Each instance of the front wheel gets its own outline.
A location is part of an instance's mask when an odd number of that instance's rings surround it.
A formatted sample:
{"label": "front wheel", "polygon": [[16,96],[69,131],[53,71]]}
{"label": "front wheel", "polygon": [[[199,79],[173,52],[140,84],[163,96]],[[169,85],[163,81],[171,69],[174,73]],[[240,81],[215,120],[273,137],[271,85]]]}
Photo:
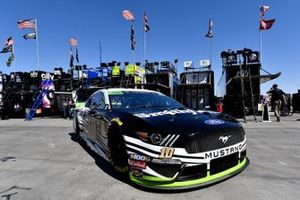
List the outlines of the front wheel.
{"label": "front wheel", "polygon": [[128,171],[128,164],[127,153],[125,143],[122,135],[119,129],[120,128],[112,127],[109,132],[108,138],[109,156],[110,162],[114,170],[120,173],[127,173]]}

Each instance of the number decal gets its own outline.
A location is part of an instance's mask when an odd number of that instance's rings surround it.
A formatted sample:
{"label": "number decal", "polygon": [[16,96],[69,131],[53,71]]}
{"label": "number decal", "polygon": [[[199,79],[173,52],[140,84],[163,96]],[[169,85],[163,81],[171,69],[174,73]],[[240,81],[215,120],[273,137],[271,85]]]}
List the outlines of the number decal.
{"label": "number decal", "polygon": [[171,159],[175,151],[175,149],[173,148],[165,147],[160,150],[161,152],[161,153],[158,158],[165,159]]}

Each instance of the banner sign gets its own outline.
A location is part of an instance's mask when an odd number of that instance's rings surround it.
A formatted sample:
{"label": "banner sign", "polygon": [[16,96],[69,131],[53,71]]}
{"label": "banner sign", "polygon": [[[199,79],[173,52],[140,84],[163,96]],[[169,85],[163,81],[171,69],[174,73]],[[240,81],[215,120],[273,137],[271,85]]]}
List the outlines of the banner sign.
{"label": "banner sign", "polygon": [[208,59],[203,59],[205,60],[200,60],[200,67],[208,67],[210,64],[210,60]]}
{"label": "banner sign", "polygon": [[187,68],[191,68],[193,65],[193,61],[185,61],[184,63],[184,67]]}

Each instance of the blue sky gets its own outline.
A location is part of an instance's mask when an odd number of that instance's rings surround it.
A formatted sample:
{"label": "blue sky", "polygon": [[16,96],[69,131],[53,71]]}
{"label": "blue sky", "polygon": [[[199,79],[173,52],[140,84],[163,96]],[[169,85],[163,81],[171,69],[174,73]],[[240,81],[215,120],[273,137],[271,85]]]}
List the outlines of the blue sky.
{"label": "blue sky", "polygon": [[146,10],[151,30],[147,35],[147,59],[151,61],[158,61],[179,59],[178,71],[183,72],[183,61],[191,60],[198,64],[199,60],[209,58],[209,41],[204,37],[207,31],[209,18],[213,18],[213,67],[216,83],[221,75],[221,60],[220,55],[221,51],[229,49],[238,50],[246,47],[255,50],[259,50],[259,7],[264,4],[270,5],[270,9],[266,14],[265,18],[275,18],[276,22],[271,29],[263,33],[263,68],[271,73],[282,72],[281,76],[275,80],[261,85],[262,94],[266,92],[272,84],[277,83],[284,91],[294,93],[300,88],[300,31],[299,18],[300,2],[296,0],[275,1],[245,0],[229,0],[225,1],[215,0],[206,1],[194,0],[80,0],[54,0],[50,1],[32,0],[2,0],[0,16],[1,21],[0,38],[0,45],[4,45],[5,40],[12,35],[15,41],[15,62],[13,67],[7,68],[5,63],[9,55],[0,53],[0,71],[7,73],[14,71],[29,71],[37,69],[36,64],[36,45],[34,40],[24,40],[22,36],[31,31],[27,30],[19,30],[16,25],[17,20],[28,18],[38,18],[38,24],[41,70],[52,71],[54,67],[62,67],[67,70],[69,63],[69,47],[67,40],[73,36],[77,37],[81,64],[87,64],[89,68],[99,66],[99,41],[102,41],[103,52],[102,57],[104,63],[114,60],[121,61],[133,61],[133,56],[130,50],[129,36],[130,24],[121,17],[122,10],[127,9],[132,10],[135,16],[136,50],[136,61],[143,62],[143,36],[142,13]]}

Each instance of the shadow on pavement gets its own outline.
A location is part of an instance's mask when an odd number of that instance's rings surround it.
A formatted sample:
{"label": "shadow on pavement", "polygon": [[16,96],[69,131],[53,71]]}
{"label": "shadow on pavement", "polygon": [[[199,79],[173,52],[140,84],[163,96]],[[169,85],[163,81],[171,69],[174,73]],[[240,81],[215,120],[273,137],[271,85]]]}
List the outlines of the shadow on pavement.
{"label": "shadow on pavement", "polygon": [[4,193],[8,192],[15,189],[26,190],[31,190],[31,188],[27,187],[11,186],[13,187],[11,187],[8,189],[4,191],[1,191],[0,194],[2,194],[1,197],[6,198],[6,200],[10,200],[13,195],[17,195],[18,193],[19,192],[14,192],[7,194],[3,194]]}
{"label": "shadow on pavement", "polygon": [[72,141],[77,143],[94,159],[97,166],[103,171],[114,178],[124,183],[129,184],[130,184],[128,175],[124,175],[116,172],[113,170],[110,164],[87,146],[83,140],[79,140],[76,136],[75,133],[69,133],[70,136]]}

